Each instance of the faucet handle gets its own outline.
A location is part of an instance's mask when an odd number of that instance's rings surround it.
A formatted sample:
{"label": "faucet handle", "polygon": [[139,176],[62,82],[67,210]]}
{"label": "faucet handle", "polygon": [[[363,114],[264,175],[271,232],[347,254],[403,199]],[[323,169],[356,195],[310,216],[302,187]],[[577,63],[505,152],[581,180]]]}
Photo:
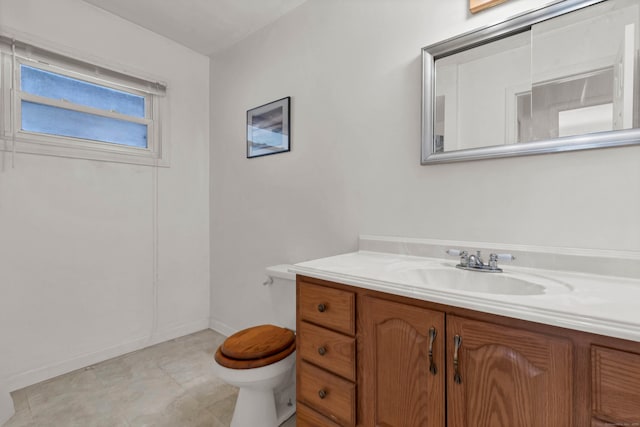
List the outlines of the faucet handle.
{"label": "faucet handle", "polygon": [[448,255],[453,256],[467,257],[468,255],[468,251],[464,250],[456,249],[447,249],[446,252]]}
{"label": "faucet handle", "polygon": [[466,250],[452,249],[447,249],[446,253],[451,256],[459,256],[460,258],[460,265],[464,267],[468,266],[468,253]]}
{"label": "faucet handle", "polygon": [[498,270],[498,266],[497,264],[499,260],[502,261],[510,261],[515,259],[514,255],[508,254],[498,254],[492,253],[490,254],[489,263],[489,267],[494,270]]}
{"label": "faucet handle", "polygon": [[493,254],[491,255],[495,255],[497,261],[512,261],[516,259],[516,257],[510,254]]}

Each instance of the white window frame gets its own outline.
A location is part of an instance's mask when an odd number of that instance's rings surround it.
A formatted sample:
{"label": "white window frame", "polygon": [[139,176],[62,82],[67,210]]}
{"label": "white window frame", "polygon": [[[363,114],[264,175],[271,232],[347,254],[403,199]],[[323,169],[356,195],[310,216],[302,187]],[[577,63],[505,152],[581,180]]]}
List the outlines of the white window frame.
{"label": "white window frame", "polygon": [[[105,69],[76,59],[40,49],[22,49],[14,56],[10,44],[7,50],[6,38],[0,38],[0,91],[2,98],[0,105],[0,138],[5,142],[0,145],[0,150],[34,154],[146,165],[169,166],[169,153],[164,120],[167,101],[165,94],[165,85],[145,80],[116,71]],[[21,104],[23,100],[60,108],[147,125],[147,147],[134,147],[125,145],[64,136],[25,131],[21,129]],[[39,96],[20,91],[20,80],[21,64],[83,81],[144,97],[145,101],[145,118],[140,118]]]}

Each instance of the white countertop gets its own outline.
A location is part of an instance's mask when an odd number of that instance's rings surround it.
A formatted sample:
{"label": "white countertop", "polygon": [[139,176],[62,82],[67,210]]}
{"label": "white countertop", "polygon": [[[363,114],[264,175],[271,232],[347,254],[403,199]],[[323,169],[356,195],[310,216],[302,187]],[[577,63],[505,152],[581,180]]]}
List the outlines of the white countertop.
{"label": "white countertop", "polygon": [[[289,271],[298,274],[392,294],[536,322],[640,342],[640,279],[636,279],[561,271],[525,268],[508,265],[501,265],[505,273],[488,273],[465,271],[455,269],[456,261],[388,253],[361,251],[294,264]],[[450,268],[459,271],[472,279],[478,275],[502,275],[518,279],[525,278],[546,288],[544,293],[533,295],[512,295],[452,289],[445,286],[433,286],[415,272],[436,270],[441,272]]]}

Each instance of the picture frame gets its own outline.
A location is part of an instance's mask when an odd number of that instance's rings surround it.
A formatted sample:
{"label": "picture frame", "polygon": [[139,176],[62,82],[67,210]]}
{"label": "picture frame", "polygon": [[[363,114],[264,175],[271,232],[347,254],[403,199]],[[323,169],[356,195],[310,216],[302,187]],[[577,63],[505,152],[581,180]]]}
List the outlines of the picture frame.
{"label": "picture frame", "polygon": [[498,5],[498,4],[506,2],[508,0],[469,0],[469,8],[472,13],[476,13],[491,7]]}
{"label": "picture frame", "polygon": [[286,97],[254,108],[247,111],[247,158],[252,158],[281,153],[290,151],[291,144],[290,133],[290,97]]}

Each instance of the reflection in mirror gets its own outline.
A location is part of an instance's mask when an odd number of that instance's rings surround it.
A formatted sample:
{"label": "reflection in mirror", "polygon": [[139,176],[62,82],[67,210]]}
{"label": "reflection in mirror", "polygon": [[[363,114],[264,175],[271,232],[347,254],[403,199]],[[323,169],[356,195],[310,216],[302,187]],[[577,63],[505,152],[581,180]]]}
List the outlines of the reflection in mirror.
{"label": "reflection in mirror", "polygon": [[634,80],[640,21],[640,3],[636,0],[618,0],[605,2],[534,25],[531,30],[532,48],[532,132],[529,140],[535,140],[638,127],[637,120],[632,119],[634,115],[633,96],[637,92]]}
{"label": "reflection in mirror", "polygon": [[640,3],[636,0],[579,1],[567,0],[496,25],[425,48],[423,52],[425,77],[423,99],[423,163],[507,156],[640,143],[640,85],[638,81],[638,49],[640,45]]}
{"label": "reflection in mirror", "polygon": [[[436,137],[441,143],[441,151],[446,151],[495,145],[501,145],[516,142],[514,128],[508,129],[507,123],[515,123],[516,102],[518,95],[531,94],[531,43],[530,32],[526,32],[436,60],[436,103],[442,106],[435,111]],[[509,118],[508,110],[513,112]]]}

